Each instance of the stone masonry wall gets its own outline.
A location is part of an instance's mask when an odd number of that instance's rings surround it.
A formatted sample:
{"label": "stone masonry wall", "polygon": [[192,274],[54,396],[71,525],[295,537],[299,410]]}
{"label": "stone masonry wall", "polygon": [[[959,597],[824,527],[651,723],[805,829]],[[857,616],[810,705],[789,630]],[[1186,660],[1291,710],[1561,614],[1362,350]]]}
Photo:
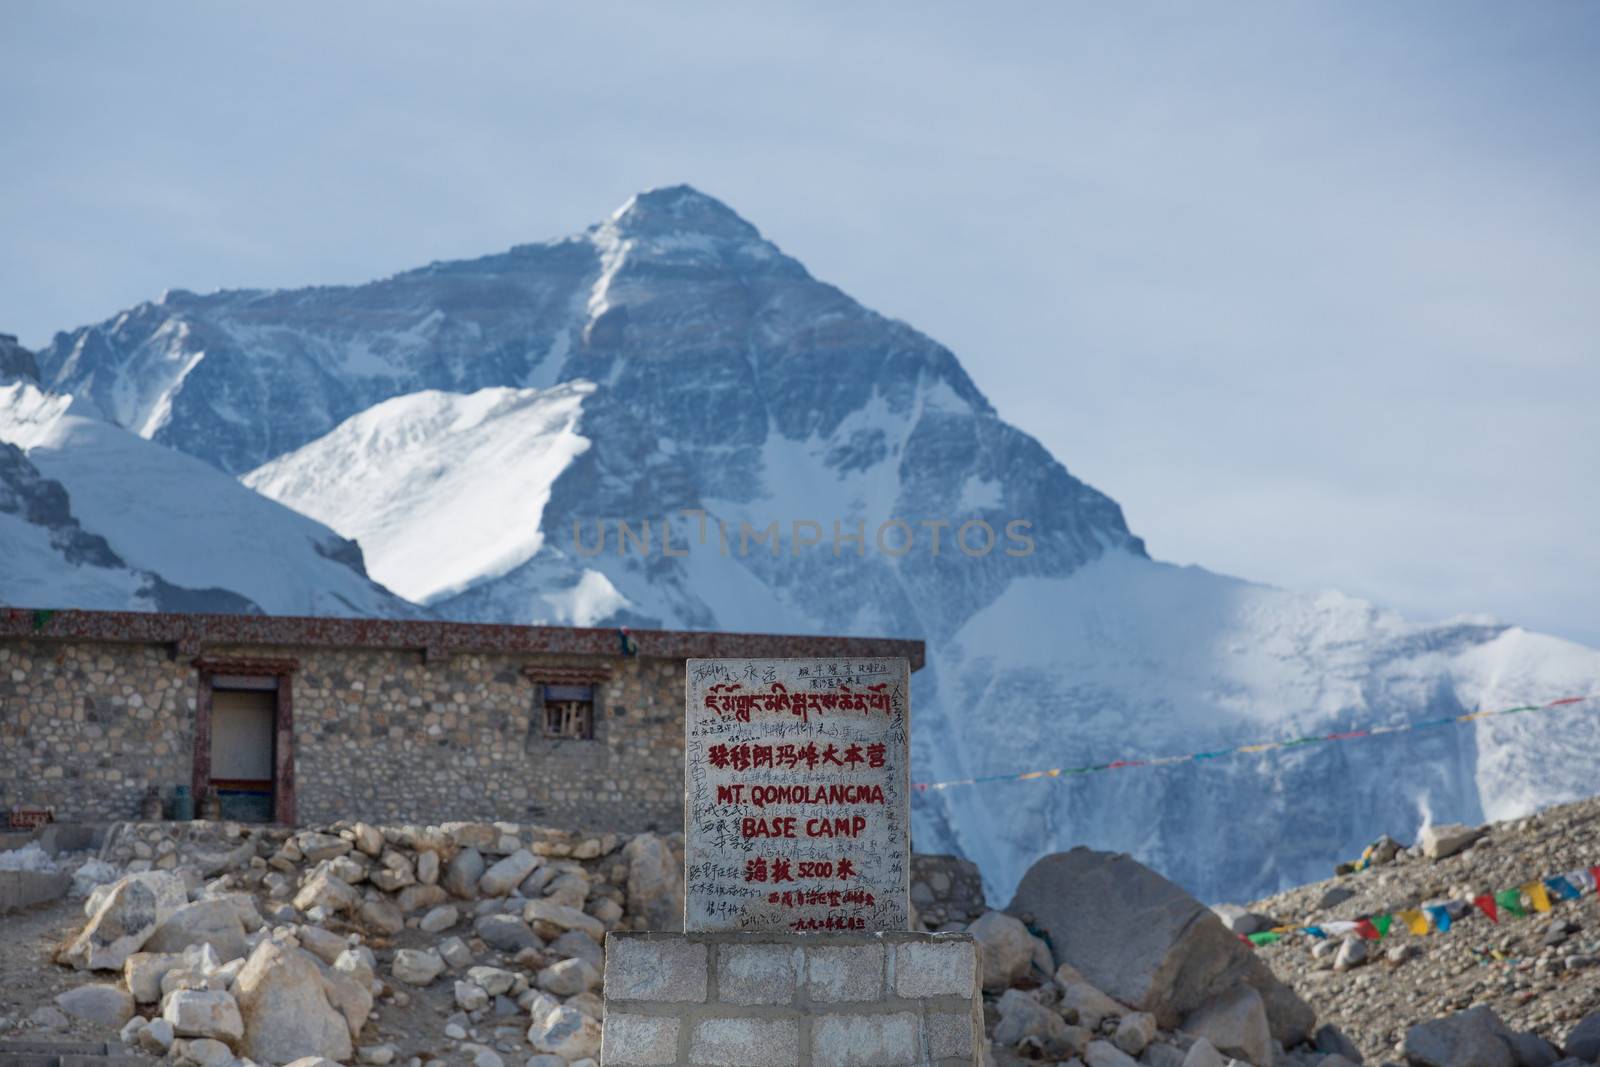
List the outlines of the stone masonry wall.
{"label": "stone masonry wall", "polygon": [[868,936],[716,933],[686,934],[613,932],[607,936],[601,1067],[787,1067],[822,1063],[834,1067],[970,1066],[979,1062],[983,1031],[977,948],[970,934],[885,933]]}
{"label": "stone masonry wall", "polygon": [[[300,667],[292,676],[298,818],[303,825],[349,818],[385,822],[495,819],[627,831],[681,827],[683,660],[664,658],[458,653],[424,663],[420,653],[403,650],[207,645],[206,656],[297,659]],[[0,811],[17,804],[53,806],[60,821],[94,821],[135,817],[148,785],[170,789],[191,780],[199,676],[189,657],[174,656],[170,646],[124,642],[0,641]],[[529,666],[592,667],[604,663],[611,680],[597,687],[594,740],[543,739],[535,685],[521,672]]]}

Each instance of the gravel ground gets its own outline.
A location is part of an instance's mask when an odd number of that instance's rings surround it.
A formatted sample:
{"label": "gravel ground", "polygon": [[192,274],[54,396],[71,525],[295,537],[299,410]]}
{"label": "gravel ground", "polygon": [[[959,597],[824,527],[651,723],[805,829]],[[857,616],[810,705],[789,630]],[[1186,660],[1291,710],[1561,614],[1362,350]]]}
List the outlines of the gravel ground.
{"label": "gravel ground", "polygon": [[[1577,1020],[1600,1009],[1600,897],[1588,892],[1580,900],[1554,903],[1549,913],[1491,922],[1476,910],[1446,932],[1411,936],[1398,920],[1382,942],[1368,943],[1369,962],[1342,972],[1332,970],[1333,952],[1313,957],[1314,939],[1300,935],[1260,949],[1264,961],[1318,1011],[1321,1021],[1336,1023],[1375,1062],[1397,1058],[1396,1046],[1410,1025],[1482,1004],[1490,1006],[1511,1029],[1535,1031],[1558,1046]],[[1251,904],[1251,910],[1294,924],[1345,919],[1511,888],[1525,882],[1600,863],[1600,797],[1551,809],[1532,818],[1491,825],[1483,837],[1463,852],[1434,862],[1403,851],[1394,862],[1283,893]],[[1334,906],[1318,907],[1330,889],[1354,891],[1352,897]]]}

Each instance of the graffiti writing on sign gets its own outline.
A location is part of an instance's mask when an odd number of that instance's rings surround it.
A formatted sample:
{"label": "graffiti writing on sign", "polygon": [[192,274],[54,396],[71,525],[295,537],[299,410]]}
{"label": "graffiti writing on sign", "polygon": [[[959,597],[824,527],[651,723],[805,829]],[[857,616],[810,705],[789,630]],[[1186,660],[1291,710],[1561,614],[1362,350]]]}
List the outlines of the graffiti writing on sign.
{"label": "graffiti writing on sign", "polygon": [[903,930],[908,927],[908,780],[909,664],[904,660],[689,660],[686,691],[686,929],[813,932]]}

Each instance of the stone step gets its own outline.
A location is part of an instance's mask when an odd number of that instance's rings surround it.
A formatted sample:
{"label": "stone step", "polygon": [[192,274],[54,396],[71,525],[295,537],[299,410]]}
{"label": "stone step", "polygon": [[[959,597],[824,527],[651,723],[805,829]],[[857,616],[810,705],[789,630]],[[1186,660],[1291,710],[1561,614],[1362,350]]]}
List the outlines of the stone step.
{"label": "stone step", "polygon": [[148,1067],[153,1061],[145,1057],[125,1053],[120,1044],[109,1044],[105,1042],[10,1040],[0,1042],[0,1067]]}

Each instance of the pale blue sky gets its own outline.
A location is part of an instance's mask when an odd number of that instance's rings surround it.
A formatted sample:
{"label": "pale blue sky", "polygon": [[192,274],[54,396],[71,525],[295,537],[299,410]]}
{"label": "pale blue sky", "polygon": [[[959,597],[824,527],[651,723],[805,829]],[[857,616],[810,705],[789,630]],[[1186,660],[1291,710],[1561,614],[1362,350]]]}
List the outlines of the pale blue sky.
{"label": "pale blue sky", "polygon": [[686,181],[724,199],[821,277],[950,345],[1004,416],[1040,437],[1072,470],[1118,498],[1155,555],[1301,589],[1342,588],[1428,619],[1480,611],[1600,645],[1600,3],[894,4],[338,4],[1,2],[0,328],[33,343],[176,286],[194,289],[360,281],[437,259],[472,256],[582,229],[641,188]]}

